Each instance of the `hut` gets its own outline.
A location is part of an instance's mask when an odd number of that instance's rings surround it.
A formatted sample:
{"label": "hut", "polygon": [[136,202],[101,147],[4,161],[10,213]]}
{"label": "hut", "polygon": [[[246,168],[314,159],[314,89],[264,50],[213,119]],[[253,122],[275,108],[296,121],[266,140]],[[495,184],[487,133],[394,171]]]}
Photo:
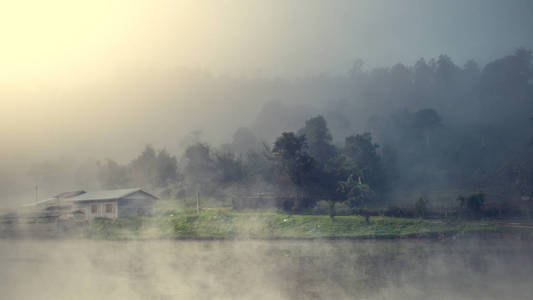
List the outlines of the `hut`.
{"label": "hut", "polygon": [[107,190],[88,192],[84,193],[69,199],[72,203],[75,210],[83,212],[88,220],[96,218],[112,218],[132,216],[143,216],[152,215],[153,211],[153,205],[157,197],[139,188],[131,189]]}

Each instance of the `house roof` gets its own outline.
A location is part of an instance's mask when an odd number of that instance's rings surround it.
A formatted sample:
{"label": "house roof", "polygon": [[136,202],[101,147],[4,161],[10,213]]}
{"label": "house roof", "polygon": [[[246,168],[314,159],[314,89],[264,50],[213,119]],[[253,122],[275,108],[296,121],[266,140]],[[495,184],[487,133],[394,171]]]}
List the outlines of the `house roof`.
{"label": "house roof", "polygon": [[52,198],[63,199],[68,198],[72,198],[78,196],[78,195],[86,193],[86,192],[82,190],[80,190],[76,191],[64,192],[56,195]]}
{"label": "house roof", "polygon": [[41,200],[40,200],[36,202],[29,203],[21,205],[23,207],[29,207],[41,205],[51,203],[53,203],[57,201],[57,198],[49,198]]}
{"label": "house roof", "polygon": [[130,189],[107,190],[88,192],[77,196],[71,199],[72,201],[77,202],[87,201],[106,200],[110,200],[124,198],[135,193],[140,191],[145,194],[146,194],[154,199],[158,199],[157,197],[148,193],[144,191],[140,188],[134,188]]}

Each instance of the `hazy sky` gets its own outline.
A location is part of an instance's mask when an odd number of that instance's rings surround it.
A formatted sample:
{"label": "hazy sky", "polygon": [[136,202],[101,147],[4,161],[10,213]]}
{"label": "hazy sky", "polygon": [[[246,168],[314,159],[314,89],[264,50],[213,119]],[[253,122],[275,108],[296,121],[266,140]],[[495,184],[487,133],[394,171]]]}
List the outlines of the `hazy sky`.
{"label": "hazy sky", "polygon": [[[218,0],[214,1],[112,0],[75,1],[71,0],[19,0],[0,2],[0,132],[3,142],[2,152],[23,153],[45,157],[66,153],[78,153],[97,158],[108,155],[115,158],[123,153],[137,153],[147,141],[161,145],[178,144],[179,137],[196,128],[209,131],[209,126],[230,132],[239,126],[249,125],[261,103],[278,97],[268,87],[240,86],[234,82],[197,80],[173,75],[167,71],[179,67],[208,71],[215,75],[228,75],[236,77],[303,77],[320,73],[345,74],[356,59],[362,58],[369,67],[390,65],[400,61],[410,65],[420,57],[435,57],[442,53],[448,54],[459,64],[473,57],[481,63],[508,54],[518,46],[533,48],[533,0],[451,0],[355,1],[276,0],[260,1]],[[236,106],[241,117],[234,116]],[[227,137],[215,134],[221,141]]]}
{"label": "hazy sky", "polygon": [[[288,102],[299,110],[317,113],[316,107],[298,106],[303,103],[323,103],[351,97],[350,88],[323,77],[301,80],[296,79],[324,73],[335,75],[346,74],[356,59],[363,59],[367,68],[391,65],[401,61],[410,66],[421,57],[431,58],[446,53],[460,66],[468,59],[474,58],[482,65],[489,61],[509,54],[518,47],[533,48],[533,0],[352,0],[266,0],[262,1],[242,0],[7,0],[0,3],[0,195],[17,194],[14,182],[24,177],[31,163],[48,160],[61,161],[110,158],[126,164],[148,143],[176,154],[183,149],[183,138],[193,130],[202,130],[205,140],[215,145],[230,141],[233,133],[240,126],[251,127],[264,102],[275,100]],[[28,195],[33,193],[33,184],[22,184]]]}
{"label": "hazy sky", "polygon": [[533,0],[452,0],[442,1],[416,0],[390,1],[378,0],[326,1],[304,0],[299,1],[181,0],[112,1],[108,0],[77,1],[67,0],[19,0],[0,3],[0,35],[2,39],[0,54],[0,79],[5,82],[36,80],[59,80],[69,83],[72,79],[101,78],[111,75],[116,68],[134,65],[162,67],[184,66],[207,69],[217,74],[277,76],[303,76],[310,73],[331,72],[345,72],[356,58],[362,58],[371,66],[389,65],[401,61],[411,63],[421,56],[432,57],[445,52],[461,63],[470,58],[486,60],[500,56],[519,46],[533,47]]}

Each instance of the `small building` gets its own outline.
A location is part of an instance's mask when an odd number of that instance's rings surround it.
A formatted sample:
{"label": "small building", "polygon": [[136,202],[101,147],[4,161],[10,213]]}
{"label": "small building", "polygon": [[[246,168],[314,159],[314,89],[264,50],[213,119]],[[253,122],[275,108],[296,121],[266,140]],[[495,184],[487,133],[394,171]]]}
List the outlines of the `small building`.
{"label": "small building", "polygon": [[143,216],[152,215],[153,211],[153,205],[157,197],[139,188],[130,189],[108,190],[88,192],[80,194],[67,200],[71,201],[76,210],[84,213],[86,219],[91,220],[95,218],[112,218],[132,216]]}
{"label": "small building", "polygon": [[87,193],[84,190],[80,190],[78,191],[64,192],[51,197],[46,199],[35,202],[22,205],[23,208],[40,208],[49,210],[53,208],[71,204],[67,201],[81,194]]}

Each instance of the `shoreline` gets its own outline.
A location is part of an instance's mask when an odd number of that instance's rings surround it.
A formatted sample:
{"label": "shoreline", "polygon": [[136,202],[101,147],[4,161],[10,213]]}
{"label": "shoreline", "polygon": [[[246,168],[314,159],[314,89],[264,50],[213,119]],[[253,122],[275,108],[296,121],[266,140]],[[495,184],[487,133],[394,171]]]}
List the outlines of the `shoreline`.
{"label": "shoreline", "polygon": [[121,240],[194,240],[204,241],[211,240],[377,240],[398,240],[413,239],[442,240],[474,235],[522,236],[528,239],[533,239],[533,222],[529,219],[494,219],[472,220],[450,219],[420,219],[387,217],[383,216],[372,217],[369,223],[361,216],[338,216],[333,219],[323,215],[292,215],[276,213],[241,213],[214,211],[197,214],[181,214],[177,216],[136,217],[112,219],[96,219],[89,222],[46,222],[42,223],[28,222],[0,223],[0,239],[68,239]]}
{"label": "shoreline", "polygon": [[74,235],[40,236],[33,236],[30,234],[26,234],[18,236],[0,236],[0,240],[8,241],[11,240],[56,241],[65,240],[107,241],[177,241],[219,241],[223,242],[244,241],[307,241],[311,242],[316,241],[400,241],[409,240],[442,241],[472,239],[472,238],[479,239],[510,239],[529,240],[533,241],[533,231],[519,231],[518,230],[487,230],[465,231],[434,232],[414,233],[399,235],[387,234],[389,235],[364,235],[342,236],[323,236],[319,237],[299,236],[187,236],[165,237],[135,237],[123,238],[117,237],[111,238],[78,236]]}

